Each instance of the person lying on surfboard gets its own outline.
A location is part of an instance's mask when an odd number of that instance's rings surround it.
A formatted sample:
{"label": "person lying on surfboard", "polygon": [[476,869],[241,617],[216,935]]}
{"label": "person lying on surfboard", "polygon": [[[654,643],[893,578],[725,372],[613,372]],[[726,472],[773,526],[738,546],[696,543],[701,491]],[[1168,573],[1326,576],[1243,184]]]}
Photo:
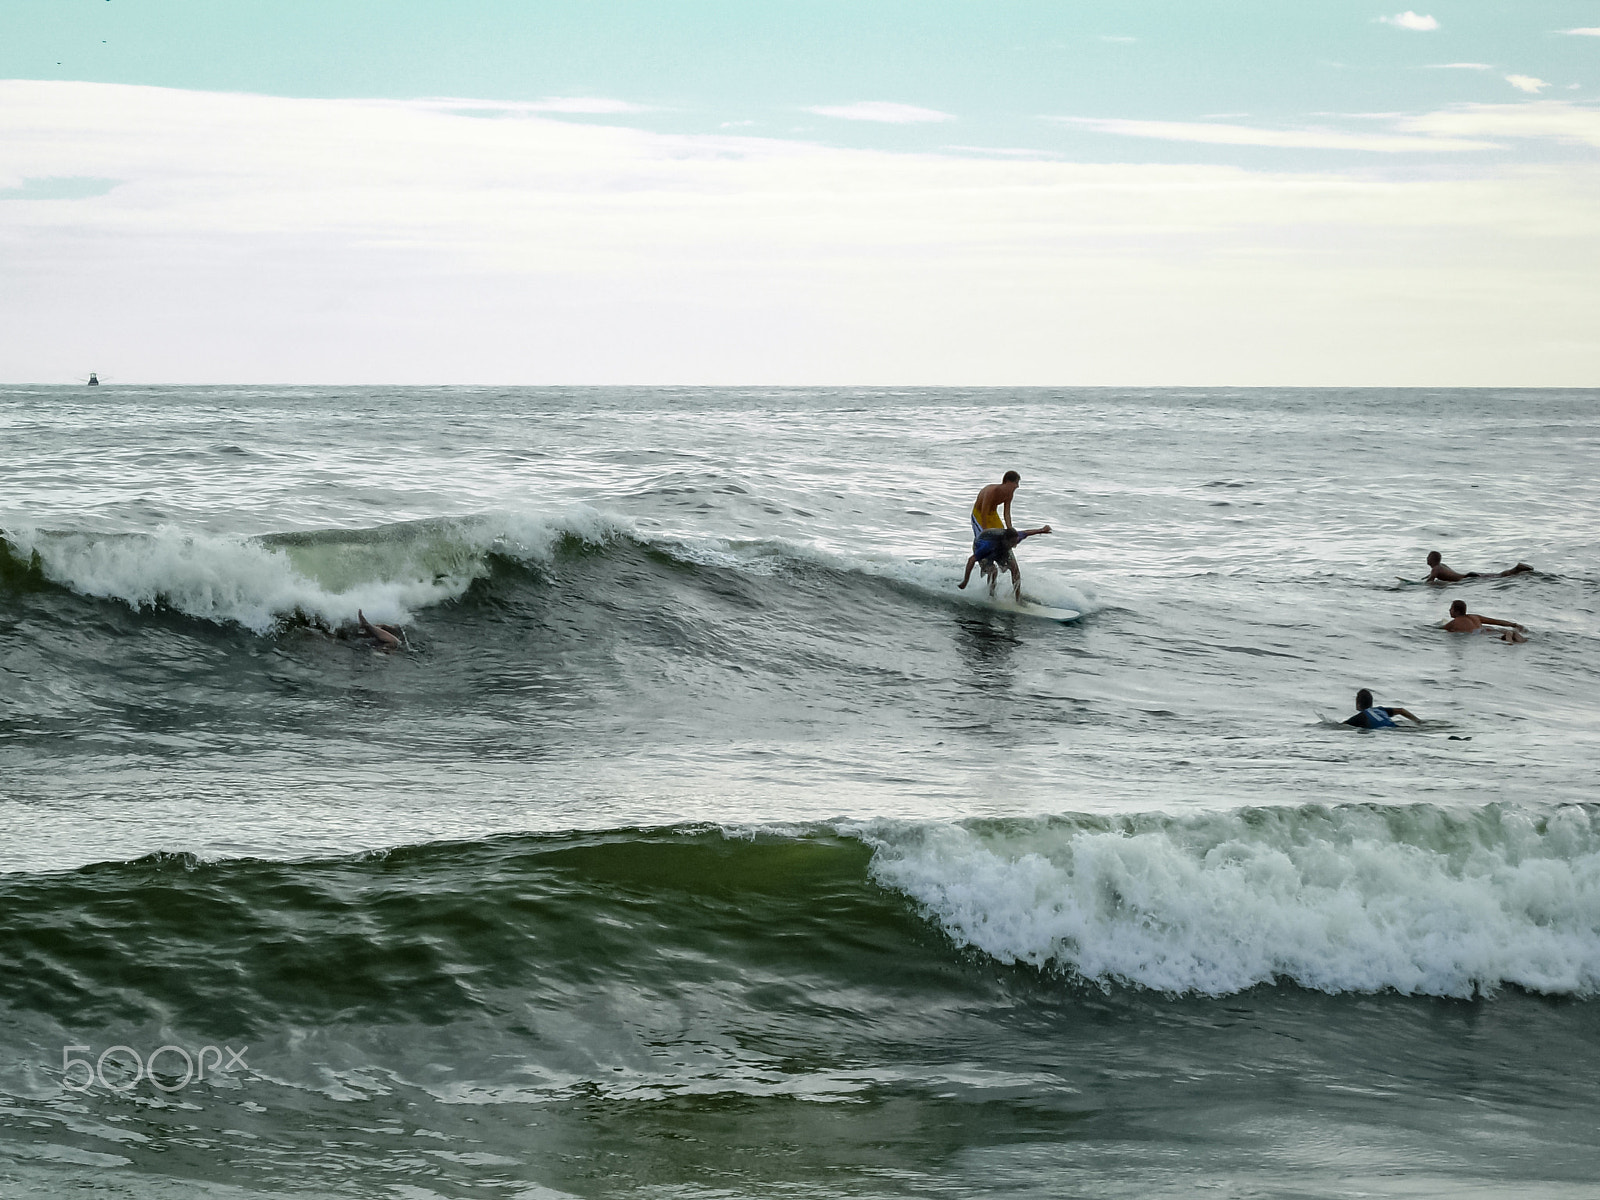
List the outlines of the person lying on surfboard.
{"label": "person lying on surfboard", "polygon": [[1422,720],[1403,707],[1393,706],[1376,706],[1370,690],[1363,688],[1356,693],[1357,713],[1345,720],[1344,724],[1366,729],[1399,728],[1392,718],[1396,716],[1402,716],[1420,725]]}
{"label": "person lying on surfboard", "polygon": [[1486,626],[1504,626],[1506,631],[1500,634],[1500,639],[1507,642],[1519,643],[1526,642],[1526,627],[1516,622],[1468,613],[1465,601],[1455,599],[1450,606],[1450,618],[1442,625],[1446,631],[1459,633],[1492,632]]}
{"label": "person lying on surfboard", "polygon": [[984,563],[984,575],[988,582],[990,596],[995,594],[1000,569],[1008,569],[1012,576],[1016,600],[1020,603],[1022,598],[1020,568],[1012,551],[1024,538],[1052,532],[1051,527],[1046,525],[1036,529],[1021,531],[1011,528],[985,529],[975,538],[973,551],[967,562],[964,576],[958,587],[963,589],[967,587],[974,565]]}
{"label": "person lying on surfboard", "polygon": [[1457,572],[1442,561],[1442,554],[1437,551],[1431,551],[1426,560],[1430,570],[1423,582],[1438,584],[1459,582],[1479,578],[1496,578],[1534,572],[1534,568],[1525,563],[1519,562],[1514,567],[1497,573]]}

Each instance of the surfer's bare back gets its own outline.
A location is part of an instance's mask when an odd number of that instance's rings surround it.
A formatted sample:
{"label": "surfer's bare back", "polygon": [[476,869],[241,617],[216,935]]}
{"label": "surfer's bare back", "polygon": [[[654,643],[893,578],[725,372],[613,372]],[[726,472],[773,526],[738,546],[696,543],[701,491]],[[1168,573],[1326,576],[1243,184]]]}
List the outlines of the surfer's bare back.
{"label": "surfer's bare back", "polygon": [[1506,628],[1500,636],[1501,640],[1517,643],[1526,642],[1526,627],[1516,622],[1469,613],[1465,601],[1455,599],[1450,606],[1450,616],[1443,626],[1446,631],[1458,633],[1491,632],[1485,626],[1499,626]]}
{"label": "surfer's bare back", "polygon": [[1512,568],[1500,572],[1488,573],[1469,572],[1461,573],[1456,571],[1443,562],[1441,552],[1433,551],[1427,555],[1427,564],[1431,570],[1422,582],[1437,584],[1460,582],[1471,579],[1482,578],[1499,578],[1520,574],[1534,572],[1534,568],[1525,563],[1519,562]]}

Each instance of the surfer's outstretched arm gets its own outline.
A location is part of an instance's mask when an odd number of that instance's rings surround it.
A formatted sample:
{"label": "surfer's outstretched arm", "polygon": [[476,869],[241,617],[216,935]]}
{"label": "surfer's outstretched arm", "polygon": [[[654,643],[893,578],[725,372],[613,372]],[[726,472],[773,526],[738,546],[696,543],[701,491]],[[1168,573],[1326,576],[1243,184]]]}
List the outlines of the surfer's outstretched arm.
{"label": "surfer's outstretched arm", "polygon": [[1388,706],[1387,711],[1392,715],[1396,715],[1403,716],[1420,725],[1423,721],[1408,710],[1402,707],[1394,706]]}
{"label": "surfer's outstretched arm", "polygon": [[1525,631],[1526,627],[1516,622],[1507,620],[1492,618],[1480,615],[1479,619],[1482,624],[1490,625],[1503,626],[1520,631]]}

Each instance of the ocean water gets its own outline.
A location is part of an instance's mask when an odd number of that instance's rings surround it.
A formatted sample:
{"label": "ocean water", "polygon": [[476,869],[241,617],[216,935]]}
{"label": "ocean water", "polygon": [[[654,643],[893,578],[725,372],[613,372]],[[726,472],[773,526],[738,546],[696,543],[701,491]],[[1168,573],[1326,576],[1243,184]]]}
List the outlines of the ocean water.
{"label": "ocean water", "polygon": [[[0,389],[0,1196],[252,1197],[1417,1196],[1600,1196],[1600,566],[1600,391],[148,388]],[[1031,618],[958,590],[975,490],[1015,468],[1017,524],[1054,526],[1018,550],[1028,597],[1081,614],[1067,624]],[[1426,719],[1418,729],[1366,732],[1339,725],[1359,686]],[[1523,646],[1438,628],[1454,598],[1530,629]],[[1536,575],[1419,585],[1431,548],[1461,571],[1533,563]],[[404,648],[384,653],[352,633],[357,610],[403,629]]]}

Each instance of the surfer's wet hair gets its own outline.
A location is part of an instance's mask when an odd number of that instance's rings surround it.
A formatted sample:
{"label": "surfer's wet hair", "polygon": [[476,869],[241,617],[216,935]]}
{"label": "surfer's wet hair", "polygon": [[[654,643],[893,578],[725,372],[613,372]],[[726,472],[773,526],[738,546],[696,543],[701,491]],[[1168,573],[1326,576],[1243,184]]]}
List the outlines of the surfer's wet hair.
{"label": "surfer's wet hair", "polygon": [[1442,557],[1441,553],[1435,550],[1430,552],[1427,556],[1426,563],[1430,566],[1436,565],[1441,561]]}
{"label": "surfer's wet hair", "polygon": [[1373,696],[1369,689],[1363,688],[1356,693],[1356,706],[1358,710],[1364,710],[1373,706]]}
{"label": "surfer's wet hair", "polygon": [[1016,470],[1010,470],[1005,473],[1002,480],[1003,483],[1021,483],[1021,477]]}
{"label": "surfer's wet hair", "polygon": [[1465,601],[1459,599],[1452,602],[1450,609],[1451,617],[1465,615],[1467,611],[1467,607]]}

